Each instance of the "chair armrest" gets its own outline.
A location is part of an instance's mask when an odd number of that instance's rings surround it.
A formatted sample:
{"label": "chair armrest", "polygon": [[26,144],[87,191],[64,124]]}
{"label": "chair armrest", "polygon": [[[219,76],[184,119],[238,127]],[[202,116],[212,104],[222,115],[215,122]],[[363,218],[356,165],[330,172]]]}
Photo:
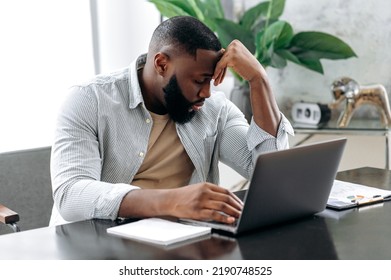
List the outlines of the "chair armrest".
{"label": "chair armrest", "polygon": [[9,224],[18,222],[19,221],[19,217],[18,213],[15,212],[1,204],[0,205],[0,222],[5,224]]}

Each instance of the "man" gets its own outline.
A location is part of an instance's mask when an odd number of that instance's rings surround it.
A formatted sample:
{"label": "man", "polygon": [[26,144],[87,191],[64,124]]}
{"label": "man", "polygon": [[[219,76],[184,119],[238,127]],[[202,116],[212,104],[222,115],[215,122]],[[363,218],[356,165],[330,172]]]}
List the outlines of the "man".
{"label": "man", "polygon": [[[232,193],[219,185],[218,161],[222,161],[247,178],[251,176],[257,154],[264,151],[288,148],[288,133],[293,133],[290,124],[280,112],[271,91],[265,70],[255,58],[239,41],[235,40],[224,51],[214,33],[193,17],[174,17],[160,24],[153,34],[147,55],[142,55],[126,69],[107,75],[98,76],[87,84],[73,87],[68,99],[59,115],[54,143],[52,149],[51,168],[54,203],[51,224],[85,219],[100,218],[172,216],[182,218],[205,219],[228,223],[234,222],[241,214],[242,202]],[[210,93],[210,83],[217,85],[223,81],[228,66],[250,83],[253,117],[250,126],[238,108],[225,98],[224,93]]]}

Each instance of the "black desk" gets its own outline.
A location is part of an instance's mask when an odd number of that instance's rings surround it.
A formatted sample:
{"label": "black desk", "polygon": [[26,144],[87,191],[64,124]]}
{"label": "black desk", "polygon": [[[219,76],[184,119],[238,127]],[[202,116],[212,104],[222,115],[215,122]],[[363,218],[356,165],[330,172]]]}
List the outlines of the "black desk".
{"label": "black desk", "polygon": [[[106,228],[116,225],[116,222],[104,220],[93,220],[80,222],[54,227],[44,228],[0,236],[0,259],[136,259],[140,260],[149,259],[265,259],[273,260],[304,259],[391,259],[391,202],[384,203],[340,212],[328,210],[318,215],[297,221],[267,228],[260,229],[237,238],[222,238],[218,236],[213,236],[176,247],[163,248],[137,242],[106,234]],[[387,189],[391,189],[391,171],[367,167],[339,173],[337,177],[339,179]]]}

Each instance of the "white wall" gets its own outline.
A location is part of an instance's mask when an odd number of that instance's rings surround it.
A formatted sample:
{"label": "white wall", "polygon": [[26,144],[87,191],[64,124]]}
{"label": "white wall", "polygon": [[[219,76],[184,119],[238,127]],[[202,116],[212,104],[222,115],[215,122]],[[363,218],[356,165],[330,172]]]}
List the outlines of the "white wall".
{"label": "white wall", "polygon": [[160,14],[156,9],[154,5],[145,0],[117,0],[113,1],[107,0],[97,0],[99,40],[100,73],[104,73],[127,66],[141,54],[147,52],[149,41],[155,28],[160,22]]}
{"label": "white wall", "polygon": [[16,1],[0,1],[0,32],[1,36],[0,53],[0,152],[38,147],[51,145],[56,114],[68,87],[73,84],[94,74],[91,39],[89,9],[89,1],[71,0],[63,1],[41,0],[20,0]]}

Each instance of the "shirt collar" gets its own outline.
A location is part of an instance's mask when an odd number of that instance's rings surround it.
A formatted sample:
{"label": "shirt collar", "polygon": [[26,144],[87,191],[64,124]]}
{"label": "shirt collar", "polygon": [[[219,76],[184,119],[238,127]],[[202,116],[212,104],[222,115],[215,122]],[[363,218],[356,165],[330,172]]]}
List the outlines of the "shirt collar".
{"label": "shirt collar", "polygon": [[132,62],[129,68],[129,108],[132,109],[136,108],[139,104],[144,102],[142,94],[138,77],[138,70],[142,69],[145,66],[147,54],[142,54],[144,55],[140,55],[137,59]]}

